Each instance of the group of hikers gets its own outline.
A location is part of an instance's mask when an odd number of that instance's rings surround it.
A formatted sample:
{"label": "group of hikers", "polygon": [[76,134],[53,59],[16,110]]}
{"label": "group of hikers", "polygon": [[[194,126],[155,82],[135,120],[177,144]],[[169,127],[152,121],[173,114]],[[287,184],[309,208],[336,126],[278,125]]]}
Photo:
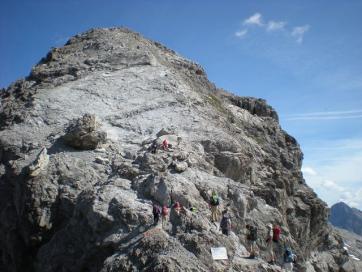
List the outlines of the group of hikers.
{"label": "group of hikers", "polygon": [[[268,262],[270,264],[276,264],[279,259],[283,258],[283,266],[286,271],[293,271],[293,265],[296,261],[296,256],[289,247],[282,247],[280,242],[281,228],[276,224],[270,224],[267,225],[267,233],[265,241],[267,246]],[[195,213],[197,208],[191,206],[188,208],[183,207],[178,201],[174,202],[171,189],[168,205],[160,206],[154,202],[153,207],[153,211],[154,225],[158,225],[161,218],[161,225],[163,230],[167,225],[170,214],[170,209],[180,218],[188,211]],[[249,250],[250,254],[248,258],[255,259],[259,257],[259,248],[257,244],[258,238],[258,230],[256,226],[247,223],[246,228],[248,233],[247,236],[247,240],[249,244]],[[218,224],[219,220],[220,200],[218,194],[213,190],[209,200],[209,206],[211,213],[211,221]],[[231,215],[230,215],[227,207],[222,212],[222,216],[219,225],[220,230],[223,234],[228,236],[230,234],[232,227]],[[169,151],[172,147],[166,139],[161,142],[154,141],[149,148],[152,153],[156,153],[159,148],[165,151]],[[187,224],[185,231],[189,231],[193,228]],[[178,145],[180,140],[178,136]],[[282,248],[284,249],[284,253],[280,253],[283,251]]]}
{"label": "group of hikers", "polygon": [[[270,224],[267,225],[267,232],[265,240],[267,247],[266,247],[269,260],[268,261],[269,264],[277,264],[277,260],[282,257],[283,257],[283,266],[286,271],[293,271],[293,265],[296,261],[296,256],[292,251],[290,247],[285,247],[283,255],[279,256],[282,247],[280,242],[281,228],[276,224]],[[169,209],[173,209],[177,216],[181,216],[182,211],[187,210],[177,201],[173,202],[171,190],[169,205],[158,206],[155,202],[153,205],[153,210],[154,224],[157,225],[161,218],[162,224],[162,228],[166,227],[168,221]],[[248,258],[253,259],[257,259],[259,255],[259,248],[257,244],[258,238],[258,230],[256,226],[250,224],[246,224],[248,247],[250,254]],[[211,215],[211,221],[215,223],[219,222],[219,213],[220,201],[219,197],[215,191],[213,191],[210,197],[209,204]],[[231,215],[230,215],[227,207],[222,211],[222,215],[219,226],[222,233],[223,234],[228,236],[230,234],[232,227]],[[196,211],[195,207],[189,207],[188,211],[194,212]]]}

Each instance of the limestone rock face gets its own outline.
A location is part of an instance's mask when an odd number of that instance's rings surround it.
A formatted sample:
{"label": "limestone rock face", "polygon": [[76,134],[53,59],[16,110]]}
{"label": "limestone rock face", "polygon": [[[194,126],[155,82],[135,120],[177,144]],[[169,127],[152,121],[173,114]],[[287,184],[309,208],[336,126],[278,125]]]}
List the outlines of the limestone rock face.
{"label": "limestone rock face", "polygon": [[[305,183],[301,171],[303,155],[296,140],[280,128],[276,111],[263,100],[249,97],[239,97],[217,88],[208,81],[202,67],[180,56],[156,42],[150,41],[127,29],[113,28],[109,29],[94,29],[71,38],[64,47],[54,49],[34,67],[27,78],[16,82],[1,92],[0,119],[0,271],[254,271],[281,271],[283,248],[278,249],[278,265],[268,265],[265,239],[269,222],[282,226],[281,245],[290,245],[298,256],[297,271],[352,271],[349,256],[344,253],[342,239],[330,229],[327,223],[328,208]],[[229,236],[221,234],[218,223],[212,223],[208,202],[212,191],[217,191],[221,199],[220,211],[227,207],[232,219],[232,230]],[[177,201],[183,206],[180,214],[172,208],[164,226],[153,224],[152,202],[168,206]],[[249,260],[245,224],[257,225],[259,236],[258,242],[261,256],[258,260]],[[210,247],[226,247],[229,261],[213,261]],[[161,146],[164,139],[170,144],[166,149]]]}

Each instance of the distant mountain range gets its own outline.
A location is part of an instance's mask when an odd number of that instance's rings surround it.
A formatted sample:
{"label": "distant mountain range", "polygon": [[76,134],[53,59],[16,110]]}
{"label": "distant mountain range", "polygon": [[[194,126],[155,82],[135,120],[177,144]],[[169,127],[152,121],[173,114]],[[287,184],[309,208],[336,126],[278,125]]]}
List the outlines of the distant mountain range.
{"label": "distant mountain range", "polygon": [[359,209],[349,207],[348,205],[343,202],[341,202],[334,204],[331,208],[331,213],[329,219],[332,225],[336,226],[337,227],[342,228],[355,233],[359,235],[362,235],[362,211],[358,210]]}

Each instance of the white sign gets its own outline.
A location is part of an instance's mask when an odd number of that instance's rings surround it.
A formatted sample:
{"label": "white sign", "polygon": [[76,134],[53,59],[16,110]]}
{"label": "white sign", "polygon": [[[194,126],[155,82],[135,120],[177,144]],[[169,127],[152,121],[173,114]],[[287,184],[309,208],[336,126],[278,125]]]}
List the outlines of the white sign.
{"label": "white sign", "polygon": [[228,259],[227,252],[226,248],[224,247],[219,247],[217,248],[211,248],[211,252],[213,260],[226,260]]}

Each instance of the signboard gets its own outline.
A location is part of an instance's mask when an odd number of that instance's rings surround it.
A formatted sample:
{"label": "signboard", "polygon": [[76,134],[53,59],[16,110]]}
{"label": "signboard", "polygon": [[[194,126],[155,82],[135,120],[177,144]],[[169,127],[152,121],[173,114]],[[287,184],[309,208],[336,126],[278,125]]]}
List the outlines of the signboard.
{"label": "signboard", "polygon": [[213,260],[226,260],[228,259],[227,252],[227,251],[225,247],[218,247],[216,248],[211,248],[211,252]]}

